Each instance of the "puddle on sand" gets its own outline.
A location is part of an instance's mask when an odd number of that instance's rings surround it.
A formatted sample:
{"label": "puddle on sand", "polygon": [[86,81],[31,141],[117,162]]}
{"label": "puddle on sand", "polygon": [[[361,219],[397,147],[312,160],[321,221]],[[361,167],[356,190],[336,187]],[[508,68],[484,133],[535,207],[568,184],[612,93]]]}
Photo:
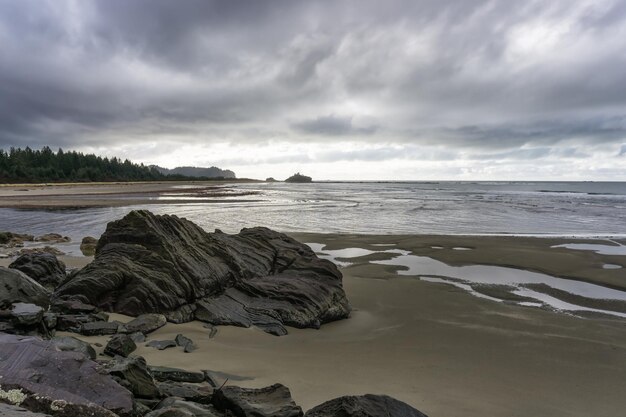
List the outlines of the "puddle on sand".
{"label": "puddle on sand", "polygon": [[562,244],[553,246],[550,248],[565,248],[573,250],[583,250],[596,252],[598,254],[605,255],[620,256],[618,255],[626,256],[626,245],[618,245],[620,246],[597,244],[575,243],[570,243],[566,244]]}
{"label": "puddle on sand", "polygon": [[603,269],[622,269],[622,267],[621,265],[613,264],[604,264],[603,267]]}
{"label": "puddle on sand", "polygon": [[454,247],[451,249],[459,251],[467,251],[472,250],[472,248],[466,247]]}
{"label": "puddle on sand", "polygon": [[[424,281],[449,284],[462,289],[475,296],[499,302],[503,300],[480,293],[471,287],[472,283],[498,285],[506,285],[516,287],[511,293],[537,300],[537,302],[523,302],[517,303],[526,306],[537,307],[548,305],[558,310],[573,311],[588,311],[608,314],[626,318],[626,314],[607,310],[596,309],[569,303],[540,292],[520,287],[525,284],[544,284],[555,289],[588,298],[626,301],[626,292],[584,282],[559,278],[544,274],[519,269],[487,265],[476,265],[452,266],[437,260],[423,256],[411,255],[409,251],[398,249],[392,249],[376,251],[360,248],[349,248],[337,250],[324,250],[325,245],[316,243],[306,243],[322,258],[330,260],[340,266],[349,266],[350,262],[340,261],[336,258],[347,259],[368,255],[375,253],[390,253],[399,255],[389,260],[370,261],[374,264],[397,266],[407,268],[397,272],[401,276],[417,276]],[[608,267],[621,267],[617,265]]]}

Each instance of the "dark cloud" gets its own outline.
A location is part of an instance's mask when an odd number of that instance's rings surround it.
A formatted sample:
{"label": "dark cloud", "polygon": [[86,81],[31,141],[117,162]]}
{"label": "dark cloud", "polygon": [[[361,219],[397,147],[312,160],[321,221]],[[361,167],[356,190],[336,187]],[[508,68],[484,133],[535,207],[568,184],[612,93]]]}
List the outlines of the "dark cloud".
{"label": "dark cloud", "polygon": [[[21,1],[0,0],[0,146],[108,147],[131,143],[139,149],[144,142],[175,141],[205,145],[221,141],[256,144],[271,140],[335,143],[342,140],[364,145],[368,150],[348,149],[322,160],[381,160],[397,158],[397,152],[419,159],[407,146],[447,146],[483,158],[584,158],[600,145],[622,146],[626,133],[626,53],[621,40],[626,29],[626,7],[623,1],[570,0],[513,2],[506,0],[397,0],[386,2],[372,0],[288,2],[284,1],[150,0]],[[303,155],[291,157],[306,162],[316,162]]]}

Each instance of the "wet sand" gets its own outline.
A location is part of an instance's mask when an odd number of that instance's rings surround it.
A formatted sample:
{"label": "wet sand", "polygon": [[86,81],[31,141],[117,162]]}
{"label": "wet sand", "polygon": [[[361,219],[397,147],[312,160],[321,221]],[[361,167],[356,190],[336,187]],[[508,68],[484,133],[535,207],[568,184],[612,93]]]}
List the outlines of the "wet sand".
{"label": "wet sand", "polygon": [[[142,345],[136,352],[152,363],[194,370],[208,369],[253,378],[231,383],[251,387],[259,387],[281,382],[290,388],[295,399],[305,410],[328,399],[347,394],[382,393],[401,399],[432,416],[503,416],[520,415],[559,416],[621,416],[626,405],[626,320],[606,317],[583,318],[536,308],[496,302],[475,297],[458,288],[397,275],[397,267],[369,264],[370,257],[352,259],[353,265],[343,269],[345,289],[355,311],[350,319],[324,325],[320,330],[289,329],[289,336],[275,337],[257,330],[221,326],[213,339],[209,338],[209,331],[197,322],[180,325],[170,324],[150,335],[149,339],[172,339],[180,332],[194,340],[199,350],[184,354],[181,348],[159,351]],[[374,244],[391,244],[425,254],[434,246],[475,248],[467,251],[439,249],[427,255],[453,263],[483,263],[538,269],[559,276],[575,275],[573,270],[578,267],[585,279],[617,284],[624,275],[608,276],[595,270],[604,257],[592,252],[545,248],[565,241],[521,238],[433,236],[364,236],[300,234],[294,236],[305,242],[327,243],[333,249],[352,247],[375,248]],[[89,258],[64,258],[70,267],[84,265]],[[624,257],[612,256],[611,263],[624,263]],[[104,344],[108,338],[89,338]]]}
{"label": "wet sand", "polygon": [[[226,196],[222,187],[237,182],[251,182],[255,180],[237,179],[230,180],[198,181],[137,182],[113,183],[78,183],[56,184],[24,184],[14,185],[0,184],[0,208],[43,209],[62,209],[100,207],[112,207],[151,204],[163,204],[164,200],[160,199],[164,194],[168,195],[167,203],[174,204],[197,203],[209,203],[220,202]],[[229,198],[229,202],[239,201],[244,202],[255,200],[242,194],[238,200]],[[183,198],[188,195],[196,196],[196,199]],[[176,195],[182,196],[177,200]]]}

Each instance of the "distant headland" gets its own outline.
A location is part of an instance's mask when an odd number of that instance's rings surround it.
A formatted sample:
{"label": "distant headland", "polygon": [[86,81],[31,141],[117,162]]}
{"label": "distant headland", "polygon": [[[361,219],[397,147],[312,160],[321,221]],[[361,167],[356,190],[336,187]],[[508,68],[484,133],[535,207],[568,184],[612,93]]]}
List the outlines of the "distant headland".
{"label": "distant headland", "polygon": [[285,182],[292,183],[310,183],[312,182],[312,178],[308,176],[303,175],[298,172],[285,180]]}

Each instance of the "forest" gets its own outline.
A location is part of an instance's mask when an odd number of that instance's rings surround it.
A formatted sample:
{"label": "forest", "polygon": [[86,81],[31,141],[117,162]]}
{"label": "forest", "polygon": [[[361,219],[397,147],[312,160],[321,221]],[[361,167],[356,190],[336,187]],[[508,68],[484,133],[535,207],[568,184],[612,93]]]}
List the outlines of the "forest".
{"label": "forest", "polygon": [[[173,180],[190,179],[180,175],[164,175],[155,168],[133,163],[129,159],[122,160],[116,157],[110,158],[97,156],[93,154],[85,154],[74,151],[64,151],[60,149],[55,152],[46,146],[39,150],[34,150],[29,147],[23,149],[12,147],[7,151],[0,149],[0,183],[38,183],[61,182],[94,182],[127,181]],[[200,178],[192,178],[196,180]]]}

